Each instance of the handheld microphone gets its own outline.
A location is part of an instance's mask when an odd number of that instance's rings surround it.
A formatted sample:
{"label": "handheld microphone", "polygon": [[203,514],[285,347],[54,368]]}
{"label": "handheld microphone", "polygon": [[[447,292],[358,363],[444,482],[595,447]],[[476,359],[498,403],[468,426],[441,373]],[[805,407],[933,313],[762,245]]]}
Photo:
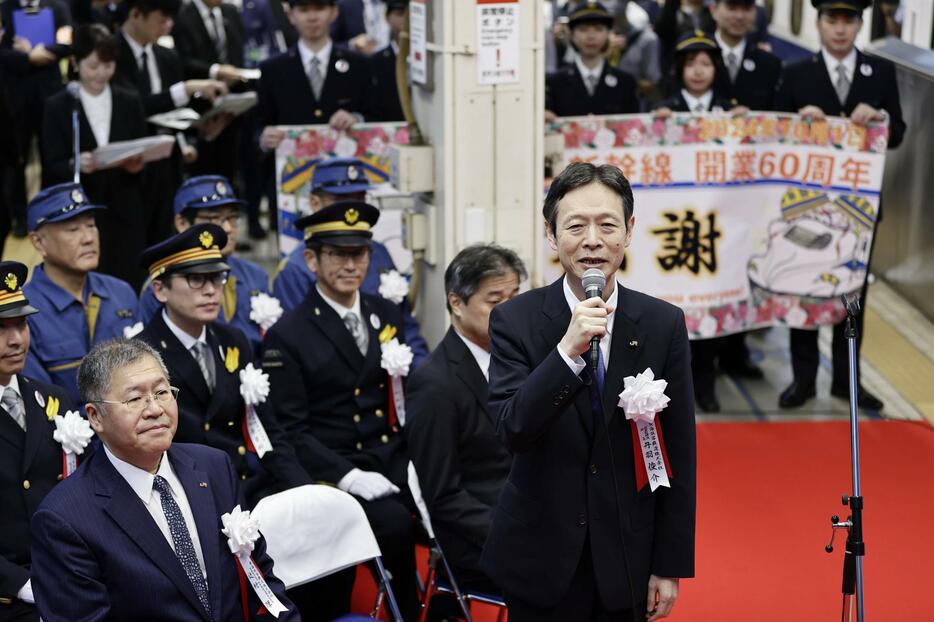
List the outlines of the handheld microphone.
{"label": "handheld microphone", "polygon": [[[602,271],[596,268],[592,268],[585,271],[582,277],[582,284],[586,298],[601,297],[602,299],[603,291],[606,285],[606,278]],[[592,370],[596,372],[598,365],[599,349],[600,337],[595,336],[591,339],[590,350],[590,362]]]}
{"label": "handheld microphone", "polygon": [[70,96],[75,100],[79,100],[79,94],[80,86],[77,81],[71,81],[66,85],[66,89]]}
{"label": "handheld microphone", "polygon": [[80,98],[79,92],[81,87],[77,81],[70,81],[65,88],[71,98],[72,104],[71,118],[72,122],[73,160],[74,158],[73,173],[73,179],[74,183],[80,183],[80,128],[78,114]]}

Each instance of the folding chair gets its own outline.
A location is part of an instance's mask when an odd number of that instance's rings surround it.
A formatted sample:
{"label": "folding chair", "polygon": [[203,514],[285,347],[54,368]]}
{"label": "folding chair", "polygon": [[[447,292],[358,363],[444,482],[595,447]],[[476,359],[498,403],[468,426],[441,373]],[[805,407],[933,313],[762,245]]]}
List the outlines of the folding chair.
{"label": "folding chair", "polygon": [[266,540],[268,553],[274,561],[275,575],[289,588],[304,584],[367,561],[374,561],[379,577],[379,590],[371,617],[376,617],[382,607],[384,596],[394,622],[404,622],[391,588],[389,576],[382,562],[381,551],[362,507],[352,496],[333,487],[320,485],[304,485],[261,499],[251,514],[259,520],[261,531]]}

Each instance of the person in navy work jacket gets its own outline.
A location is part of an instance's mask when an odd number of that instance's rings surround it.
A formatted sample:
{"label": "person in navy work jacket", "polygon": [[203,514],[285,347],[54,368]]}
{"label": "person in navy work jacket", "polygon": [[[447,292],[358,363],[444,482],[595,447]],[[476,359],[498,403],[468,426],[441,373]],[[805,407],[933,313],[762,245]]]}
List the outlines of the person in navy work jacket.
{"label": "person in navy work jacket", "polygon": [[[32,516],[45,496],[64,477],[62,445],[52,437],[56,429],[53,417],[74,409],[71,401],[61,388],[43,383],[22,374],[30,337],[27,317],[38,312],[23,295],[22,286],[27,276],[27,267],[17,261],[0,262],[0,405],[0,493],[4,501],[0,506],[0,585],[0,622],[35,622],[39,620],[32,588],[29,525]],[[78,459],[86,459],[90,454],[91,446]]]}
{"label": "person in navy work jacket", "polygon": [[[631,187],[618,168],[575,162],[553,181],[543,208],[548,239],[565,269],[565,276],[495,307],[490,321],[489,413],[514,460],[499,498],[481,560],[481,568],[503,589],[511,622],[655,620],[668,615],[677,598],[680,577],[694,576],[694,551],[696,447],[689,344],[683,312],[673,305],[624,287],[615,279],[635,225]],[[663,393],[671,400],[656,418],[670,466],[670,486],[651,490],[641,451],[634,450],[632,425],[617,406],[626,378],[648,370],[668,384]],[[581,280],[587,269],[597,269],[607,278],[602,298],[585,296]],[[590,346],[592,338],[599,338],[597,370],[591,369]]]}
{"label": "person in navy work jacket", "polygon": [[124,335],[139,322],[137,296],[127,283],[116,278],[96,272],[100,255],[99,234],[95,222],[95,214],[106,207],[89,202],[81,184],[64,183],[41,190],[29,204],[27,215],[31,242],[42,258],[42,263],[35,268],[31,279],[23,289],[34,305],[43,312],[28,319],[32,337],[26,367],[26,375],[62,387],[73,401],[77,402],[76,371],[82,359],[94,345]]}
{"label": "person in navy work jacket", "polygon": [[284,609],[275,619],[249,585],[241,586],[235,559],[222,532],[222,515],[245,505],[237,475],[225,453],[211,447],[173,442],[178,418],[176,395],[158,351],[141,341],[120,339],[96,346],[86,357],[79,372],[79,384],[91,426],[104,445],[46,497],[31,521],[33,586],[42,619],[51,622],[82,620],[122,620],[171,622],[273,620],[293,622],[301,619],[276,576],[261,533],[255,541],[251,555],[261,575]]}
{"label": "person in navy work jacket", "polygon": [[[855,123],[882,122],[889,126],[888,148],[895,148],[902,142],[906,129],[902,114],[894,64],[884,59],[866,55],[855,47],[855,40],[863,24],[862,13],[871,0],[811,0],[818,11],[817,27],[822,45],[821,51],[787,67],[782,85],[776,97],[776,110],[799,113],[805,117],[818,120],[828,116],[845,116]],[[815,384],[819,364],[818,331],[792,328],[790,332],[793,381],[780,395],[779,404],[781,408],[798,408],[815,395]],[[849,400],[848,345],[844,333],[845,319],[834,326],[832,350],[833,370],[831,396]],[[883,408],[883,402],[858,384],[858,406],[875,410]],[[857,348],[862,341],[864,313],[857,316],[858,334]],[[868,278],[861,291],[861,302],[864,309],[868,285]],[[880,201],[877,223],[882,218],[882,205]]]}
{"label": "person in navy work jacket", "polygon": [[[364,163],[354,158],[334,158],[318,163],[313,173],[309,200],[312,212],[316,212],[339,201],[364,201],[367,191],[373,188],[366,177]],[[300,245],[281,261],[278,272],[273,282],[273,292],[285,310],[294,309],[305,299],[317,279],[305,261],[305,245]],[[379,295],[380,275],[397,269],[386,246],[379,242],[370,240],[371,256],[368,269],[361,286],[361,291],[374,296]],[[400,305],[403,311],[405,339],[414,352],[413,369],[428,355],[428,347],[420,332],[418,323],[404,301]]]}
{"label": "person in navy work jacket", "polygon": [[[176,193],[174,201],[175,228],[180,233],[197,224],[212,223],[222,227],[227,237],[227,243],[221,250],[231,271],[224,285],[221,310],[217,320],[238,329],[248,338],[254,353],[258,353],[262,338],[259,325],[250,319],[251,307],[254,297],[264,294],[269,295],[268,276],[264,269],[256,263],[234,256],[238,233],[238,211],[246,204],[237,198],[230,183],[225,177],[217,175],[191,177],[183,183]],[[161,307],[152,292],[152,285],[148,283],[140,298],[140,315],[144,324],[149,324]]]}
{"label": "person in navy work jacket", "polygon": [[584,0],[575,7],[569,17],[570,41],[576,52],[575,63],[547,75],[545,97],[546,117],[553,117],[634,113],[640,111],[636,94],[637,84],[633,77],[611,66],[604,57],[609,44],[609,35],[615,19],[602,4],[593,0]]}

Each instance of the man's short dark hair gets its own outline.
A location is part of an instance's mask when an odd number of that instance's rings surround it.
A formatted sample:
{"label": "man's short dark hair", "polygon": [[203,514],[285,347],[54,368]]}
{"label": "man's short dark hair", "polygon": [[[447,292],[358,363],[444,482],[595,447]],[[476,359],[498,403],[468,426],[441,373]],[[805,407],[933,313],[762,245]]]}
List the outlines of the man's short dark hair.
{"label": "man's short dark hair", "polygon": [[619,196],[623,204],[626,227],[634,211],[634,200],[630,184],[619,168],[611,165],[602,165],[598,166],[585,162],[578,162],[568,165],[553,181],[544,202],[543,215],[551,232],[555,234],[557,217],[558,205],[565,195],[571,191],[594,182],[601,183]]}
{"label": "man's short dark hair", "polygon": [[[475,244],[461,250],[454,258],[445,271],[444,280],[446,294],[454,293],[466,304],[479,288],[482,281],[487,278],[504,276],[512,271],[522,282],[527,276],[527,271],[522,261],[514,251],[495,244]],[[449,302],[446,307],[451,311]]]}
{"label": "man's short dark hair", "polygon": [[181,0],[122,0],[119,4],[120,14],[123,18],[128,17],[130,13],[133,9],[137,9],[145,17],[155,11],[159,11],[165,16],[174,18],[180,8]]}

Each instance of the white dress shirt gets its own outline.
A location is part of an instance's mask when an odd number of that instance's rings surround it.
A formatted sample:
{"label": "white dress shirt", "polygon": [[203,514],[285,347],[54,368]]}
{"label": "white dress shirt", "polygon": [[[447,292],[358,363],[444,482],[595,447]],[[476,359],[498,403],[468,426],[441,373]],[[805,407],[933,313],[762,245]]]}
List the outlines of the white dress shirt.
{"label": "white dress shirt", "polygon": [[[151,93],[156,94],[163,91],[161,77],[153,51],[153,45],[149,44],[142,46],[132,37],[124,31],[122,35],[127,42],[139,67],[141,55],[145,50],[147,57],[147,65],[146,69],[150,80],[150,87]],[[169,87],[170,95],[176,108],[186,106],[189,102],[190,98],[186,92],[184,82],[177,82]]]}
{"label": "white dress shirt", "polygon": [[172,322],[164,307],[162,310],[162,317],[170,331],[177,337],[185,349],[190,352],[192,348],[196,343],[200,342],[207,345],[206,334],[206,327],[202,327],[202,330],[198,338],[194,338]]}
{"label": "white dress shirt", "polygon": [[[174,543],[168,523],[162,507],[160,493],[153,488],[154,475],[124,461],[117,457],[104,445],[105,452],[114,467],[139,497],[174,552]],[[156,475],[161,476],[167,481],[173,497],[179,507],[190,535],[197,559],[203,576],[207,578],[202,549],[193,514],[182,484],[176,475],[166,454],[164,452]]]}
{"label": "white dress shirt", "polygon": [[90,126],[98,147],[109,145],[109,139],[112,116],[112,93],[108,83],[99,95],[90,95],[83,87],[79,89],[79,97],[86,117]]}
{"label": "white dress shirt", "polygon": [[713,90],[710,89],[698,98],[690,94],[686,89],[682,89],[681,93],[688,107],[689,111],[694,112],[704,112],[709,111],[711,102],[713,97]]}
{"label": "white dress shirt", "polygon": [[322,84],[327,77],[330,57],[334,43],[329,39],[327,43],[321,49],[316,52],[313,51],[300,39],[297,46],[304,70],[305,76],[309,75],[313,58],[317,58],[319,62],[319,69],[322,79]]}
{"label": "white dress shirt", "polygon": [[575,64],[586,86],[589,84],[588,80],[593,79],[594,91],[596,90],[605,65],[605,60],[601,58],[599,62],[592,68],[588,68],[582,61],[580,55],[575,54]]}
{"label": "white dress shirt", "polygon": [[475,343],[455,329],[455,332],[465,344],[479,367],[485,378],[489,381],[489,369],[491,357],[491,353]]}
{"label": "white dress shirt", "polygon": [[316,283],[315,287],[322,298],[338,315],[342,321],[347,314],[351,312],[355,313],[361,322],[361,326],[365,327],[363,323],[364,319],[361,312],[360,297],[359,291],[355,294],[355,298],[351,307],[346,307],[330,298],[326,295]]}
{"label": "white dress shirt", "polygon": [[857,52],[855,46],[846,57],[841,61],[837,59],[824,48],[820,49],[832,85],[836,86],[838,78],[838,66],[842,64],[851,87],[853,82],[856,68]]}
{"label": "white dress shirt", "polygon": [[[612,336],[616,308],[618,301],[618,294],[621,284],[617,281],[610,297],[606,300],[606,304],[614,310],[607,316],[607,332],[600,341],[600,348],[605,370],[609,368]],[[579,355],[572,359],[569,355],[564,352],[557,346],[559,354],[575,375],[579,375],[586,366],[585,360]],[[574,309],[580,302],[571,289],[565,276],[563,280],[563,290],[568,305],[573,315]]]}

